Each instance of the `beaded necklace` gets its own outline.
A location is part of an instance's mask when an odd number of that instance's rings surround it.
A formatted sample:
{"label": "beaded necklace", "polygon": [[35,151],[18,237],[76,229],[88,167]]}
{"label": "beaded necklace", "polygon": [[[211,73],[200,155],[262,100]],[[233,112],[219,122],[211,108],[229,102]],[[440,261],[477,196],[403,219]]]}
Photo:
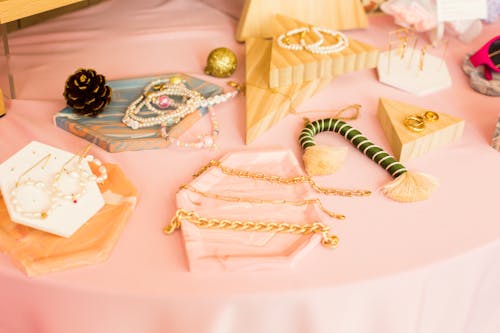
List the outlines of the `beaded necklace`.
{"label": "beaded necklace", "polygon": [[[177,77],[155,80],[146,86],[142,95],[132,102],[126,109],[122,122],[129,127],[133,129],[137,129],[159,125],[167,127],[177,124],[184,117],[200,108],[207,108],[224,102],[236,96],[240,90],[239,86],[235,83],[230,84],[237,89],[231,92],[218,95],[206,98],[198,92],[190,89],[186,87],[184,80]],[[182,97],[182,102],[177,102],[172,97]],[[150,112],[141,114],[142,108],[145,108]]]}

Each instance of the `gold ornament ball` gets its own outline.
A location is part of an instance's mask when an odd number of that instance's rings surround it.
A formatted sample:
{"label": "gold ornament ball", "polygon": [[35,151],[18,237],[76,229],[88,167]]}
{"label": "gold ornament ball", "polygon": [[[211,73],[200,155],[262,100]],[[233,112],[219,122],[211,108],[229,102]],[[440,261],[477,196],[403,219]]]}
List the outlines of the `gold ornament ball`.
{"label": "gold ornament ball", "polygon": [[205,73],[212,76],[223,78],[231,76],[237,68],[237,59],[235,53],[229,49],[224,47],[220,47],[222,48],[217,48],[211,51],[207,59],[207,64],[205,68]]}

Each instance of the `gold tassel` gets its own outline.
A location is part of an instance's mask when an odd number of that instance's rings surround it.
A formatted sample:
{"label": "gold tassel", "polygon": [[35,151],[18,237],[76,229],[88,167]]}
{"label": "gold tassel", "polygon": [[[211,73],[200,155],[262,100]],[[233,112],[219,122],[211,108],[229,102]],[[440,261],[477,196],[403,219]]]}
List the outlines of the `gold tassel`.
{"label": "gold tassel", "polygon": [[430,176],[422,173],[405,172],[394,180],[381,189],[382,193],[391,199],[400,202],[413,202],[427,199],[437,187],[437,180]]}
{"label": "gold tassel", "polygon": [[328,175],[336,172],[340,168],[344,161],[347,153],[347,147],[342,147],[320,146],[315,145],[306,148],[303,155],[303,159],[306,172],[309,176],[315,176]]}

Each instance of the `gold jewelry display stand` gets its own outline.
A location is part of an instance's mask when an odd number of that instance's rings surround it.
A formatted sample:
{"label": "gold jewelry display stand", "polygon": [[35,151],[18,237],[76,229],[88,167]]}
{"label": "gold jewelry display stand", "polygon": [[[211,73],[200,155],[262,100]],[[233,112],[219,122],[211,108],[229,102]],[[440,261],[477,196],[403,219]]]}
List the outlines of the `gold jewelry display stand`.
{"label": "gold jewelry display stand", "polygon": [[[349,38],[349,46],[339,53],[327,54],[314,54],[304,50],[290,50],[280,47],[277,42],[277,36],[293,29],[310,26],[310,24],[282,15],[275,15],[275,32],[271,56],[269,86],[273,88],[288,86],[294,84],[301,84],[306,81],[317,79],[328,78],[359,70],[374,68],[377,66],[379,50],[374,47]],[[326,44],[330,44],[335,42],[333,37],[329,35],[324,35]],[[304,38],[308,44],[316,41],[308,33]]]}
{"label": "gold jewelry display stand", "polygon": [[243,41],[250,37],[271,37],[276,35],[276,31],[272,23],[277,13],[289,16],[317,26],[338,30],[343,30],[361,28],[365,28],[368,24],[366,14],[360,0],[285,0],[245,0],[245,2],[239,22],[236,34],[236,40]]}
{"label": "gold jewelry display stand", "polygon": [[21,0],[2,0],[0,3],[0,23],[4,24],[8,22],[20,19],[37,14],[79,2],[83,2],[85,0],[47,0],[43,1]]}
{"label": "gold jewelry display stand", "polygon": [[424,128],[419,132],[415,132],[406,127],[404,122],[407,117],[424,114],[428,109],[380,97],[377,116],[392,149],[394,155],[399,161],[404,162],[446,145],[450,144],[459,140],[462,136],[465,124],[464,120],[439,112],[437,112],[439,117],[438,121],[426,122]]}
{"label": "gold jewelry display stand", "polygon": [[43,1],[23,0],[0,0],[0,34],[1,32],[4,51],[4,55],[6,59],[7,75],[10,91],[10,98],[16,98],[14,82],[10,67],[10,53],[8,43],[6,23],[26,18],[36,14],[45,12],[72,4],[85,1],[83,0],[47,0]]}
{"label": "gold jewelry display stand", "polygon": [[0,90],[0,118],[6,115],[5,104],[4,105],[3,93],[1,89]]}
{"label": "gold jewelry display stand", "polygon": [[308,98],[312,96],[330,82],[330,78],[317,79],[304,83],[276,89],[269,88],[269,68],[271,55],[272,41],[259,38],[248,38],[246,44],[246,144],[249,144],[288,114],[295,108]]}

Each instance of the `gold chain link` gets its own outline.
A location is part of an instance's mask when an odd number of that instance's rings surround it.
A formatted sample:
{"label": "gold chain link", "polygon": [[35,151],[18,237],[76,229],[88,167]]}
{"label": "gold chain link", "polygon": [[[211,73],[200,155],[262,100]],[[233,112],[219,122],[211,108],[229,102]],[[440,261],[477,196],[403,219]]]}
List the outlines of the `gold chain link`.
{"label": "gold chain link", "polygon": [[308,183],[315,191],[323,194],[349,197],[358,196],[367,196],[371,194],[371,191],[365,190],[354,190],[344,189],[326,188],[318,186],[310,176],[303,176],[283,177],[275,175],[267,175],[267,174],[236,169],[224,166],[218,160],[212,160],[192,176],[196,178],[214,166],[227,175],[235,176],[274,183],[290,185],[301,183]]}
{"label": "gold chain link", "polygon": [[220,200],[231,202],[243,202],[261,204],[274,204],[279,205],[281,204],[286,205],[299,206],[312,205],[316,204],[324,213],[333,218],[343,220],[345,219],[345,215],[335,213],[329,210],[323,206],[321,202],[318,198],[312,199],[307,199],[298,201],[294,201],[282,199],[277,199],[273,200],[267,199],[250,198],[246,197],[246,198],[231,196],[216,194],[217,193],[204,192],[197,189],[190,185],[182,185],[180,189],[184,189],[203,196],[207,198],[215,199]]}
{"label": "gold chain link", "polygon": [[272,222],[269,223],[256,221],[246,221],[209,218],[202,217],[193,211],[188,211],[183,209],[179,209],[169,224],[164,229],[164,233],[168,234],[172,233],[181,226],[181,220],[185,220],[190,222],[201,228],[253,232],[269,232],[286,233],[306,235],[315,234],[322,234],[322,245],[327,248],[332,248],[337,246],[339,241],[338,237],[334,235],[330,235],[330,228],[322,223],[302,224],[295,224]]}

